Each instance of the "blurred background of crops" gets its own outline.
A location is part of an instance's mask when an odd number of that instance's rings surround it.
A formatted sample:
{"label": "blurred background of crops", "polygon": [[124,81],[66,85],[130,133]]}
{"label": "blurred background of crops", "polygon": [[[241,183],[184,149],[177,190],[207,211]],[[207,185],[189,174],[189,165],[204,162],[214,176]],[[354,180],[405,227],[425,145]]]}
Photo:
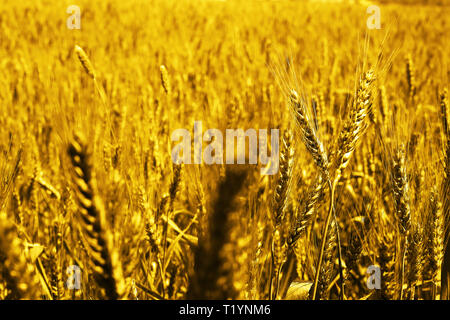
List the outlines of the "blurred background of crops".
{"label": "blurred background of crops", "polygon": [[[310,284],[313,280],[319,254],[322,228],[328,206],[328,191],[324,190],[311,226],[292,248],[286,244],[287,235],[305,204],[318,171],[295,129],[287,104],[287,87],[306,92],[312,104],[318,105],[318,125],[325,148],[330,154],[338,152],[335,142],[348,111],[364,61],[374,64],[381,51],[387,62],[377,78],[373,108],[376,119],[358,145],[338,189],[336,203],[345,268],[346,287],[345,299],[399,298],[398,251],[394,246],[383,247],[383,238],[400,241],[386,160],[379,136],[407,146],[406,170],[410,188],[412,231],[427,226],[436,194],[443,214],[447,215],[445,184],[445,135],[441,123],[440,95],[448,85],[450,41],[450,7],[437,5],[380,4],[382,30],[367,30],[367,4],[327,3],[295,1],[107,1],[17,1],[0,4],[0,123],[1,173],[0,258],[0,298],[104,299],[118,296],[133,299],[231,298],[252,299],[284,298],[292,282]],[[179,165],[172,165],[170,133],[177,128],[192,130],[194,120],[203,121],[203,128],[280,128],[280,140],[289,128],[293,129],[296,153],[281,235],[274,233],[272,200],[279,176],[260,176],[260,165]],[[106,220],[101,226],[109,236],[108,258],[97,258],[87,242],[80,211],[68,145],[77,131],[84,136],[83,153],[90,154],[90,164],[97,186],[92,190],[103,204]],[[416,231],[420,245],[418,279],[408,277],[417,267],[406,262],[404,298],[435,298],[436,288],[440,288],[440,275],[430,274],[429,231]],[[366,285],[366,267],[380,264],[382,249],[395,265],[389,289],[370,291]],[[332,275],[321,298],[339,298],[340,291],[337,253],[329,264]],[[85,72],[74,52],[75,44],[83,48],[95,68],[97,85]],[[73,3],[81,7],[81,30],[68,30],[66,8]],[[81,290],[66,289],[66,269],[73,264],[81,268]],[[405,57],[409,56],[414,68],[416,90],[412,98],[408,85]],[[161,84],[160,65],[166,66],[171,87],[168,92]],[[110,269],[96,265],[95,261],[112,260],[113,270],[121,268],[119,280]],[[273,273],[277,252],[286,259],[278,275]],[[348,254],[356,236],[362,246],[355,258]],[[103,273],[104,279],[111,276],[117,287],[112,289],[98,278]],[[303,78],[300,86],[291,75],[291,67]],[[390,112],[381,116],[382,96]],[[98,86],[106,94],[105,102],[98,94]],[[356,259],[350,269],[349,260]]]}

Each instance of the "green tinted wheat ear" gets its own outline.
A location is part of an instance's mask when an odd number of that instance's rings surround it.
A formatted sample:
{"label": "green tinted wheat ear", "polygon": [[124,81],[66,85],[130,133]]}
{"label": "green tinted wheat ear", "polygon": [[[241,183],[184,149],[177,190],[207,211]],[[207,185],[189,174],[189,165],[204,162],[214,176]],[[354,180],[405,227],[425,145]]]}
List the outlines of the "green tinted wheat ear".
{"label": "green tinted wheat ear", "polygon": [[5,282],[8,295],[4,298],[9,299],[39,299],[40,295],[41,287],[34,268],[27,260],[24,254],[24,247],[22,242],[17,236],[17,231],[12,222],[9,221],[4,214],[0,214],[0,283]]}
{"label": "green tinted wheat ear", "polygon": [[72,174],[72,179],[75,186],[75,194],[79,207],[79,216],[82,228],[88,248],[88,252],[93,266],[95,280],[103,298],[108,299],[119,299],[123,297],[124,289],[124,285],[121,266],[118,259],[118,255],[114,248],[112,235],[106,225],[105,210],[103,203],[96,191],[96,180],[91,173],[90,156],[87,152],[87,147],[82,135],[75,135],[68,148],[68,153],[73,167]]}

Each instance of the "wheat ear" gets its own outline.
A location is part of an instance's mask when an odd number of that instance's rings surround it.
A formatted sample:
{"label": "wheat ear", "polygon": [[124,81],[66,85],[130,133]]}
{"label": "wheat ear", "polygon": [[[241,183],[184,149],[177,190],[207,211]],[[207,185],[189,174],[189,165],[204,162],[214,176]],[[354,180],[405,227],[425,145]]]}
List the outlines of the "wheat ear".
{"label": "wheat ear", "polygon": [[[277,184],[275,188],[274,197],[272,203],[273,220],[274,226],[272,238],[272,258],[273,266],[271,274],[271,280],[269,292],[269,298],[277,297],[279,286],[279,279],[280,271],[286,259],[286,253],[285,240],[282,236],[282,223],[284,222],[285,210],[289,197],[292,178],[292,173],[294,161],[294,155],[293,136],[290,130],[288,129],[284,131],[282,148],[280,158],[279,174]],[[273,287],[273,279],[275,278],[274,290]]]}
{"label": "wheat ear", "polygon": [[316,164],[326,177],[330,176],[329,175],[328,170],[329,165],[328,158],[323,145],[319,138],[317,133],[308,116],[307,110],[305,105],[300,99],[296,91],[292,89],[289,96],[289,101],[292,112],[293,111],[295,119],[300,130],[302,139],[307,149],[312,156]]}
{"label": "wheat ear", "polygon": [[379,250],[380,266],[382,279],[381,280],[381,291],[380,289],[381,298],[385,300],[390,300],[394,299],[395,291],[395,255],[394,240],[391,234],[384,234],[381,245]]}
{"label": "wheat ear", "polygon": [[333,254],[337,246],[337,232],[332,229],[336,228],[335,220],[330,221],[330,226],[326,239],[326,245],[323,258],[323,262],[321,265],[322,271],[321,269],[320,276],[318,282],[316,295],[314,297],[314,287],[311,287],[310,291],[310,295],[311,299],[326,299],[330,283],[332,276],[334,263]]}
{"label": "wheat ear", "polygon": [[400,301],[403,297],[403,288],[405,268],[406,253],[408,249],[408,235],[411,224],[411,216],[409,192],[409,185],[406,172],[405,159],[405,151],[403,146],[399,146],[393,155],[392,172],[391,174],[392,178],[392,188],[394,196],[394,200],[396,215],[400,232],[401,233],[403,242],[401,260],[401,273]]}
{"label": "wheat ear", "polygon": [[429,201],[430,203],[430,214],[427,222],[426,237],[426,250],[425,254],[426,260],[425,272],[430,275],[430,277],[433,283],[433,299],[435,299],[437,292],[437,287],[441,279],[441,269],[444,252],[444,226],[445,224],[442,209],[442,204],[439,198],[439,194],[434,188],[431,193]]}
{"label": "wheat ear", "polygon": [[72,165],[72,179],[75,186],[75,193],[79,208],[79,216],[86,241],[88,245],[90,258],[94,266],[94,272],[95,280],[101,291],[103,297],[107,299],[119,299],[123,298],[124,290],[124,284],[121,265],[118,259],[118,254],[114,248],[112,235],[106,225],[105,210],[102,200],[97,194],[96,180],[91,171],[90,158],[84,138],[77,133],[69,144],[68,151]]}
{"label": "wheat ear", "polygon": [[298,214],[296,220],[295,224],[290,233],[288,240],[288,245],[293,246],[300,237],[305,233],[306,229],[309,225],[314,214],[316,206],[323,193],[325,187],[325,183],[322,177],[322,174],[319,174],[313,186],[309,192],[308,197],[304,206],[300,214]]}
{"label": "wheat ear", "polygon": [[417,225],[414,229],[409,235],[409,245],[407,253],[407,260],[409,268],[408,273],[408,279],[410,292],[409,293],[409,299],[414,300],[415,293],[415,289],[417,285],[418,281],[422,280],[423,264],[423,238],[424,234],[421,226]]}
{"label": "wheat ear", "polygon": [[97,81],[97,75],[93,66],[88,56],[84,50],[79,46],[75,44],[75,52],[83,68],[88,76],[93,79],[95,87],[98,93],[99,94],[103,104],[106,106],[107,101],[105,92],[104,91],[103,87],[100,86]]}
{"label": "wheat ear", "polygon": [[283,219],[284,213],[285,208],[287,203],[291,184],[292,173],[294,161],[294,157],[293,136],[290,130],[285,130],[283,138],[283,143],[281,152],[280,156],[279,175],[277,183],[274,194],[273,203],[273,216],[275,225],[279,225]]}
{"label": "wheat ear", "polygon": [[416,90],[417,88],[416,84],[415,71],[414,65],[411,56],[412,55],[408,55],[405,60],[406,60],[406,74],[407,78],[408,90],[409,97],[412,101],[413,100],[416,94]]}
{"label": "wheat ear", "polygon": [[[327,216],[322,234],[321,248],[313,288],[312,300],[314,300],[316,295],[322,261],[325,249],[326,241],[326,237],[332,215],[336,218],[334,214],[334,195],[335,189],[342,175],[343,171],[347,166],[359,139],[368,127],[367,119],[371,111],[373,101],[372,86],[375,79],[374,71],[369,69],[361,78],[356,93],[356,99],[349,118],[340,134],[338,141],[338,150],[335,162],[336,171],[333,183],[329,182],[330,192],[330,202],[329,211]],[[340,241],[338,237],[338,247]],[[343,280],[341,275],[341,282]]]}

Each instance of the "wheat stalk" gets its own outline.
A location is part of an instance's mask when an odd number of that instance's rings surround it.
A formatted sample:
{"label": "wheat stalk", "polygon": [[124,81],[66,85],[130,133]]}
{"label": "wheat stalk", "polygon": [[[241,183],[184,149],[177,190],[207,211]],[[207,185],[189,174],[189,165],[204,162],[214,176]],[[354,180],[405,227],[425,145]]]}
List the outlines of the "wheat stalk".
{"label": "wheat stalk", "polygon": [[[372,85],[375,78],[373,70],[368,70],[361,78],[357,89],[355,102],[350,114],[350,118],[346,123],[338,139],[338,145],[339,149],[335,161],[336,172],[333,183],[329,182],[330,192],[330,202],[329,211],[327,216],[322,234],[321,248],[315,278],[312,294],[312,300],[316,298],[317,287],[321,270],[321,266],[326,244],[326,237],[331,217],[334,212],[334,194],[337,184],[341,178],[343,170],[346,168],[356,146],[357,142],[368,126],[366,119],[371,111],[372,105]],[[340,242],[338,237],[338,247]],[[341,273],[341,282],[343,280]]]}
{"label": "wheat stalk", "polygon": [[98,83],[97,79],[97,75],[93,66],[88,56],[84,50],[79,46],[75,44],[75,52],[83,68],[88,76],[93,79],[96,89],[101,98],[102,102],[105,106],[107,102],[106,95],[103,88]]}

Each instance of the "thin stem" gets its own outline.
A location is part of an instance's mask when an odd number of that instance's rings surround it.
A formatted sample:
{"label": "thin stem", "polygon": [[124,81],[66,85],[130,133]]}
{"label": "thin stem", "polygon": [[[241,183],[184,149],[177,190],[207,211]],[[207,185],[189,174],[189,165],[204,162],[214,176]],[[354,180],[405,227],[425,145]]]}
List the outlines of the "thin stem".
{"label": "thin stem", "polygon": [[275,285],[274,300],[276,300],[278,296],[279,289],[280,275],[281,269],[281,265],[276,272],[276,280]]}
{"label": "thin stem", "polygon": [[340,241],[339,228],[337,221],[337,217],[336,216],[334,208],[333,210],[333,214],[335,222],[336,228],[337,241],[338,255],[339,268],[340,280],[341,291],[340,294],[340,300],[344,300],[344,295],[345,297],[344,290],[344,279],[343,275],[342,256],[341,245]]}
{"label": "thin stem", "polygon": [[[272,291],[273,279],[274,263],[274,259],[273,244],[272,246],[272,257],[270,265],[270,271],[269,269],[270,276],[269,293],[269,300],[272,300]],[[273,240],[272,241],[273,243]]]}
{"label": "thin stem", "polygon": [[331,185],[331,180],[328,180],[328,182],[330,190],[330,203],[329,210],[327,215],[323,232],[322,236],[321,249],[320,251],[318,265],[316,270],[313,291],[312,300],[315,300],[316,298],[317,289],[319,277],[322,265],[323,256],[325,250],[326,240],[328,233],[329,223],[330,223],[334,206],[334,197],[335,187],[337,183],[339,176],[334,180],[333,185]]}
{"label": "thin stem", "polygon": [[404,280],[405,264],[407,244],[407,239],[405,235],[404,244],[402,250],[402,256],[401,275],[401,283],[400,296],[400,300],[403,300],[403,292]]}

